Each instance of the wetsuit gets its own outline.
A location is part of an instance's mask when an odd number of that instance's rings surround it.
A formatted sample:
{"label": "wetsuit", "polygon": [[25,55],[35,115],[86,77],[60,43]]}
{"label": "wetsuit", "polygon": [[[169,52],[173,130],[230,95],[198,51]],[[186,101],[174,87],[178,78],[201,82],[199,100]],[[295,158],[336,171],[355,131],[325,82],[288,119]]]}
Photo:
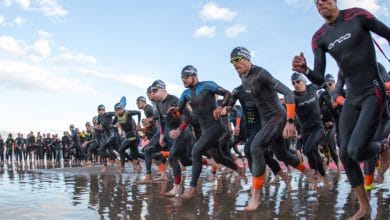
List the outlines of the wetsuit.
{"label": "wetsuit", "polygon": [[61,140],[57,137],[52,140],[53,151],[54,153],[54,158],[55,162],[59,163],[61,158]]}
{"label": "wetsuit", "polygon": [[4,141],[0,136],[0,161],[2,166],[4,162],[4,145],[5,145]]}
{"label": "wetsuit", "polygon": [[320,155],[318,149],[318,147],[324,135],[324,129],[323,124],[321,118],[321,114],[319,105],[317,97],[317,92],[318,88],[315,84],[311,84],[306,86],[306,90],[304,92],[300,92],[294,91],[295,97],[295,102],[297,107],[296,112],[302,127],[302,131],[303,153],[307,156],[310,167],[312,169],[319,173],[321,176],[325,176],[325,172],[322,163]]}
{"label": "wetsuit", "polygon": [[[230,92],[219,86],[215,82],[209,81],[202,81],[204,82],[199,82],[194,86],[185,90],[181,96],[179,106],[179,112],[183,112],[187,103],[189,103],[192,109],[194,114],[198,121],[201,129],[201,135],[195,144],[192,150],[192,175],[190,185],[195,187],[198,179],[202,170],[202,152],[208,151],[209,155],[214,158],[215,161],[224,165],[236,171],[237,167],[233,160],[220,153],[218,140],[223,133],[223,129],[222,120],[214,120],[213,111],[217,108],[215,97],[216,94],[224,96],[224,100],[221,106],[225,106],[229,96],[230,96]],[[187,124],[192,120],[187,117]]]}
{"label": "wetsuit", "polygon": [[371,158],[380,152],[380,148],[378,143],[371,142],[382,115],[383,108],[384,86],[378,75],[378,71],[374,47],[370,33],[371,31],[383,37],[390,42],[390,29],[366,10],[358,8],[351,8],[353,9],[341,10],[336,20],[331,23],[323,25],[314,35],[312,41],[312,48],[314,53],[315,59],[314,67],[313,71],[308,71],[308,77],[313,82],[319,85],[324,82],[325,62],[326,58],[325,53],[329,53],[333,57],[344,74],[347,91],[346,97],[339,122],[339,130],[341,150],[340,156],[349,180],[353,188],[363,184],[363,177],[358,162]]}
{"label": "wetsuit", "polygon": [[36,143],[35,154],[36,160],[42,160],[44,159],[43,148],[43,141],[42,136],[38,135],[37,136],[35,142]]}
{"label": "wetsuit", "polygon": [[[238,99],[241,105],[242,110],[243,122],[240,123],[245,125],[244,129],[240,129],[240,133],[245,130],[244,135],[245,133],[246,144],[245,142],[244,150],[246,157],[248,161],[248,167],[252,172],[252,157],[250,151],[251,144],[256,134],[260,131],[261,127],[261,121],[259,112],[256,106],[252,100],[253,98],[251,93],[247,93],[242,85],[240,85],[233,90],[231,95],[229,99],[228,106],[233,106]],[[265,162],[269,166],[275,176],[281,169],[279,163],[273,157],[273,152],[267,149],[264,153]]]}
{"label": "wetsuit", "polygon": [[12,137],[8,137],[6,140],[5,145],[6,143],[6,158],[8,162],[12,160],[12,152],[14,147],[15,141]]}
{"label": "wetsuit", "polygon": [[[250,144],[250,152],[253,160],[252,165],[253,184],[256,185],[257,190],[261,188],[264,182],[264,176],[266,165],[264,155],[264,151],[269,147],[276,156],[278,160],[285,162],[285,164],[296,168],[302,171],[305,169],[303,164],[301,164],[297,157],[288,151],[283,136],[283,130],[287,120],[287,116],[292,119],[296,113],[292,110],[295,108],[294,101],[294,94],[290,89],[276,79],[266,70],[253,64],[250,71],[247,75],[240,75],[245,92],[251,94],[253,103],[255,104],[259,112],[262,126],[261,128],[256,134]],[[278,93],[284,94],[286,102],[288,114],[286,115],[286,110],[282,105],[277,94]]]}
{"label": "wetsuit", "polygon": [[172,130],[178,129],[183,120],[183,118],[189,114],[187,110],[183,110],[183,116],[176,116],[172,114],[167,113],[169,108],[173,107],[177,107],[179,104],[179,100],[176,96],[168,94],[164,100],[156,102],[156,106],[158,114],[160,127],[160,136],[163,135],[164,137],[164,141],[169,149],[169,161],[172,167],[175,178],[175,184],[181,184],[181,168],[179,162],[180,161],[183,166],[188,166],[192,164],[190,154],[194,140],[191,132],[190,128],[185,128],[176,139],[172,139],[169,135],[169,132]]}
{"label": "wetsuit", "polygon": [[70,148],[71,149],[75,150],[75,155],[74,155],[77,160],[85,160],[85,156],[81,148],[81,142],[79,134],[78,135],[79,130],[77,129],[73,130],[72,129],[70,136],[71,134],[71,138],[72,142]]}
{"label": "wetsuit", "polygon": [[64,135],[61,140],[62,146],[62,154],[64,159],[68,159],[69,157],[69,149],[71,144],[71,140],[69,136],[68,135]]}
{"label": "wetsuit", "polygon": [[48,137],[47,137],[43,140],[44,144],[44,152],[46,155],[46,157],[47,161],[51,161],[52,159],[52,153],[53,155],[52,146],[53,146],[52,143],[52,138]]}
{"label": "wetsuit", "polygon": [[99,114],[97,121],[97,125],[101,125],[103,133],[104,140],[102,145],[101,148],[101,155],[102,159],[106,165],[106,158],[107,156],[106,151],[109,150],[111,159],[113,159],[114,156],[113,149],[118,143],[117,134],[115,133],[115,129],[111,128],[113,127],[113,118],[116,114],[113,112],[107,112],[100,116]]}
{"label": "wetsuit", "polygon": [[15,140],[16,147],[15,145],[15,157],[16,161],[22,161],[22,157],[23,157],[22,153],[24,148],[25,143],[24,138],[23,138],[19,136],[19,138],[18,136]]}
{"label": "wetsuit", "polygon": [[101,145],[103,140],[103,134],[102,130],[96,129],[94,128],[92,132],[92,140],[90,144],[90,146],[88,150],[88,156],[87,156],[89,161],[92,161],[92,156],[97,150]]}
{"label": "wetsuit", "polygon": [[[131,161],[139,159],[138,145],[140,141],[140,140],[136,132],[136,128],[134,120],[132,116],[136,115],[139,117],[138,118],[137,122],[140,123],[141,117],[141,112],[139,111],[125,110],[122,115],[120,115],[116,114],[114,121],[118,122],[120,125],[125,134],[125,138],[122,142],[120,148],[119,146],[119,151],[121,160],[121,164],[123,168],[124,166],[125,158],[126,158]],[[130,150],[131,154],[126,153],[126,149],[127,149],[130,148]]]}

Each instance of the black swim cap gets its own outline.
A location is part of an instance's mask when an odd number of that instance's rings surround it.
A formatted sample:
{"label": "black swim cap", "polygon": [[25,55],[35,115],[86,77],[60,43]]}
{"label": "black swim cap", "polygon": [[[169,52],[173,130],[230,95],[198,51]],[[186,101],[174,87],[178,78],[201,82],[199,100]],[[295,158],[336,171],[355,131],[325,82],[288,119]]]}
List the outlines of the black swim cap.
{"label": "black swim cap", "polygon": [[296,72],[294,72],[291,77],[291,81],[295,81],[298,80],[302,81],[306,83],[306,80],[304,76],[303,75],[303,74]]}
{"label": "black swim cap", "polygon": [[146,102],[146,98],[143,96],[139,96],[136,100],[137,102],[140,101]]}
{"label": "black swim cap", "polygon": [[333,75],[330,74],[326,74],[324,78],[325,78],[325,82],[335,82],[335,77],[334,79]]}
{"label": "black swim cap", "polygon": [[251,57],[250,51],[244,47],[236,47],[236,49],[235,47],[231,53],[230,57],[232,58],[236,57],[240,57],[245,59],[249,61],[250,61]]}
{"label": "black swim cap", "polygon": [[97,111],[101,110],[105,110],[105,106],[102,104],[100,104],[97,109],[99,110]]}
{"label": "black swim cap", "polygon": [[185,76],[197,76],[197,70],[194,66],[190,65],[188,65],[184,67],[181,72],[181,77],[183,78]]}
{"label": "black swim cap", "polygon": [[151,91],[152,90],[157,88],[158,89],[164,89],[165,91],[166,86],[164,82],[161,80],[156,80],[152,83],[151,87]]}

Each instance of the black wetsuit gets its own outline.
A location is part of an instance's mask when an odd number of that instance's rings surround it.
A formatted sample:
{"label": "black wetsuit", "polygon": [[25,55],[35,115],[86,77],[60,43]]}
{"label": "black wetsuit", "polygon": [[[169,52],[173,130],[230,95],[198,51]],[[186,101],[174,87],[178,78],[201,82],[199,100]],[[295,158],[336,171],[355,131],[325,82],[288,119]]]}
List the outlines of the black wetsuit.
{"label": "black wetsuit", "polygon": [[[136,132],[136,128],[134,119],[131,117],[137,114],[138,118],[137,122],[140,123],[141,117],[141,111],[125,110],[122,115],[116,115],[114,120],[119,123],[122,129],[125,133],[125,138],[122,142],[120,148],[119,146],[119,150],[121,161],[121,166],[124,167],[125,158],[126,158],[131,161],[139,159],[138,145],[140,141],[140,140]],[[126,151],[129,147],[130,149],[131,154],[129,155]]]}
{"label": "black wetsuit", "polygon": [[24,148],[25,142],[24,138],[20,137],[17,137],[15,140],[15,157],[16,161],[22,161],[23,156],[22,153]]}
{"label": "black wetsuit", "polygon": [[71,144],[71,139],[68,135],[64,135],[61,139],[62,147],[62,151],[63,159],[69,159],[69,151]]}
{"label": "black wetsuit", "polygon": [[343,164],[349,180],[353,188],[363,184],[363,176],[358,162],[371,158],[379,152],[380,148],[378,143],[372,142],[374,134],[382,116],[383,106],[384,88],[383,83],[379,77],[374,46],[370,32],[371,31],[383,37],[390,42],[390,29],[366,10],[358,8],[351,8],[353,9],[342,10],[334,22],[324,25],[313,35],[312,46],[315,58],[315,62],[313,71],[309,71],[308,78],[319,85],[323,83],[326,63],[325,62],[326,58],[325,53],[329,53],[336,61],[339,67],[344,74],[347,91],[346,97],[339,122],[340,147],[341,147],[340,157]]}
{"label": "black wetsuit", "polygon": [[44,153],[46,156],[47,161],[51,161],[52,159],[52,138],[48,137],[47,137],[43,140],[44,144]]}
{"label": "black wetsuit", "polygon": [[71,138],[71,144],[70,149],[76,150],[75,151],[75,155],[74,155],[76,159],[81,161],[86,159],[84,154],[81,148],[81,142],[80,137],[78,133],[79,130],[77,129],[73,130],[72,130],[70,134]]}
{"label": "black wetsuit", "polygon": [[324,134],[324,129],[321,117],[321,113],[320,108],[318,101],[317,94],[318,87],[314,84],[306,85],[306,89],[304,92],[300,92],[294,91],[295,96],[296,110],[300,123],[302,127],[302,131],[303,153],[307,156],[310,168],[320,173],[321,176],[325,176],[325,171],[323,167],[321,158],[318,149],[320,143],[323,138]]}
{"label": "black wetsuit", "polygon": [[[195,187],[198,179],[202,170],[202,156],[203,152],[208,151],[209,155],[218,163],[220,163],[236,171],[237,167],[232,159],[225,156],[220,152],[218,142],[223,133],[223,129],[222,120],[214,120],[213,111],[217,108],[215,97],[216,94],[224,96],[224,101],[222,105],[226,105],[227,100],[230,95],[230,92],[219,86],[215,82],[209,81],[202,81],[204,82],[199,82],[193,87],[186,89],[181,95],[179,107],[179,111],[183,112],[187,103],[190,104],[194,114],[198,121],[201,129],[201,135],[194,145],[191,155],[192,155],[192,175],[190,185]],[[187,117],[187,122],[189,123],[191,119]]]}
{"label": "black wetsuit", "polygon": [[[242,113],[243,119],[241,123],[245,125],[244,129],[240,129],[240,131],[245,130],[244,135],[245,133],[246,144],[245,142],[244,150],[246,157],[248,161],[248,167],[252,172],[252,158],[250,150],[251,144],[256,134],[260,131],[261,127],[261,121],[259,112],[256,106],[253,101],[253,97],[251,93],[247,93],[242,85],[240,85],[233,90],[229,100],[228,106],[233,106],[238,99],[242,107]],[[273,152],[267,149],[264,153],[265,162],[270,168],[275,176],[281,169],[279,163],[273,157]]]}
{"label": "black wetsuit", "polygon": [[[92,140],[90,144],[90,146],[88,150],[88,160],[91,161],[92,161],[92,155],[101,147],[103,139],[103,132],[104,131],[93,128],[92,135]],[[94,162],[96,162],[96,157],[95,160]]]}
{"label": "black wetsuit", "polygon": [[12,153],[15,142],[15,141],[12,137],[8,137],[6,140],[5,144],[7,149],[6,150],[6,156],[7,162],[10,162],[12,159]]}
{"label": "black wetsuit", "polygon": [[0,160],[2,166],[4,162],[4,148],[5,144],[3,139],[1,137],[0,140]]}
{"label": "black wetsuit", "polygon": [[258,109],[262,125],[260,130],[256,134],[250,144],[250,151],[252,158],[252,175],[255,177],[263,176],[265,171],[266,165],[264,157],[264,151],[269,147],[276,156],[278,160],[285,162],[286,164],[296,168],[300,163],[299,159],[288,151],[283,136],[283,130],[287,120],[286,111],[282,105],[277,94],[277,92],[285,95],[286,103],[293,105],[294,103],[294,94],[290,89],[276,79],[266,70],[253,64],[250,71],[246,76],[241,75],[242,84],[246,93],[251,94],[252,100]]}
{"label": "black wetsuit", "polygon": [[169,113],[167,114],[169,107],[177,107],[179,104],[179,100],[176,96],[168,94],[166,98],[162,101],[156,102],[156,106],[158,114],[160,125],[160,136],[163,135],[164,137],[164,141],[169,149],[169,160],[172,167],[175,178],[175,184],[181,183],[181,168],[179,162],[180,161],[183,166],[188,166],[192,164],[190,156],[191,151],[194,140],[191,132],[190,128],[187,128],[175,139],[170,138],[169,133],[172,130],[178,129],[183,120],[184,116],[190,114],[184,109],[183,116],[175,117]]}
{"label": "black wetsuit", "polygon": [[106,112],[101,116],[99,115],[97,120],[97,124],[102,126],[103,138],[104,139],[101,148],[101,155],[102,159],[105,165],[106,163],[107,155],[106,151],[109,150],[111,159],[114,159],[114,155],[113,150],[117,147],[118,143],[118,136],[114,128],[113,127],[113,118],[115,117],[115,113],[113,112]]}

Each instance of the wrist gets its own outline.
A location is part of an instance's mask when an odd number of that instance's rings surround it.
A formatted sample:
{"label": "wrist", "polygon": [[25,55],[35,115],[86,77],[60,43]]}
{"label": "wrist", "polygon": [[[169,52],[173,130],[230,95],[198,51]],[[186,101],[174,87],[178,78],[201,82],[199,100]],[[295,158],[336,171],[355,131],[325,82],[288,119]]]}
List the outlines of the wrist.
{"label": "wrist", "polygon": [[305,75],[309,75],[310,71],[311,70],[307,67],[306,66]]}
{"label": "wrist", "polygon": [[287,123],[290,124],[294,124],[295,122],[295,120],[291,118],[289,118],[288,120],[287,118]]}

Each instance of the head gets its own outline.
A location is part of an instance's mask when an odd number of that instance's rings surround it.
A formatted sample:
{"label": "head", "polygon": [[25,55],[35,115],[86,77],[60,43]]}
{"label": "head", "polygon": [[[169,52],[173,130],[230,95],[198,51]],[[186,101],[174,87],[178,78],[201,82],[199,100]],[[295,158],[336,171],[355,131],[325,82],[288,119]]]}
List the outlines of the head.
{"label": "head", "polygon": [[140,109],[144,109],[146,105],[146,98],[143,96],[139,96],[136,100],[136,104],[139,110]]}
{"label": "head", "polygon": [[331,22],[335,20],[337,17],[339,13],[339,10],[337,6],[337,0],[314,0],[314,2],[319,13],[327,22]]}
{"label": "head", "polygon": [[148,128],[152,127],[152,122],[149,120],[145,118],[143,119],[142,120],[142,125],[144,128]]}
{"label": "head", "polygon": [[167,95],[166,87],[165,83],[161,80],[156,80],[152,83],[151,88],[151,96],[154,101],[161,101],[165,99]]}
{"label": "head", "polygon": [[88,131],[92,131],[92,126],[90,122],[86,122],[85,127],[86,125],[86,130]]}
{"label": "head", "polygon": [[105,114],[105,106],[101,104],[100,104],[97,109],[99,115],[102,116]]}
{"label": "head", "polygon": [[12,133],[9,133],[8,136],[10,138],[12,138]]}
{"label": "head", "polygon": [[117,103],[116,105],[115,103],[114,109],[116,114],[120,116],[122,116],[124,112],[124,108],[121,103]]}
{"label": "head", "polygon": [[251,55],[249,51],[249,50],[244,47],[237,47],[233,49],[230,55],[230,61],[233,65],[235,69],[239,75],[244,75],[249,73],[252,66],[250,59],[251,59]]}
{"label": "head", "polygon": [[69,129],[71,132],[75,130],[75,127],[72,123],[69,127]]}
{"label": "head", "polygon": [[154,98],[152,92],[151,88],[153,87],[149,86],[146,91],[146,94],[149,100],[153,102],[156,101],[152,98]]}
{"label": "head", "polygon": [[198,82],[197,74],[197,70],[194,66],[190,65],[188,65],[184,67],[181,72],[181,77],[184,87],[188,88],[191,87],[195,86]]}
{"label": "head", "polygon": [[291,81],[294,87],[294,90],[298,92],[302,92],[306,91],[306,80],[304,76],[300,73],[294,72],[291,77]]}
{"label": "head", "polygon": [[45,132],[44,134],[43,132],[42,137],[45,138],[46,136]]}
{"label": "head", "polygon": [[333,75],[329,74],[326,74],[324,78],[325,78],[325,84],[326,88],[330,89],[332,91],[336,90],[335,89],[335,77],[334,79]]}
{"label": "head", "polygon": [[92,120],[93,126],[96,126],[98,122],[98,120],[97,116],[93,117]]}

